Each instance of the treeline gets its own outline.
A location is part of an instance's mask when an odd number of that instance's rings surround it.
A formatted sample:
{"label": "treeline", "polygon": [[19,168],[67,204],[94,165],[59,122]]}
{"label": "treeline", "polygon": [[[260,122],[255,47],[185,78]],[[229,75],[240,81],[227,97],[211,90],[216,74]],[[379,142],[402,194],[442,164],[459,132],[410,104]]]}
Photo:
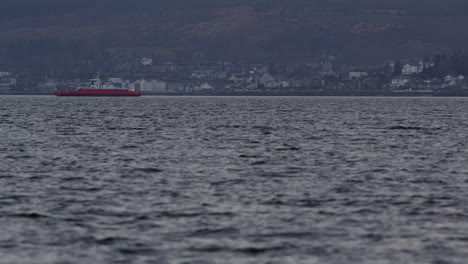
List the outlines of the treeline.
{"label": "treeline", "polygon": [[196,0],[192,1],[180,0],[140,0],[136,1],[132,0],[39,0],[2,0],[2,6],[0,9],[0,21],[14,18],[25,17],[32,17],[71,13],[78,14],[87,14],[95,12],[102,15],[132,11],[162,10],[173,9],[211,8],[228,7],[238,5],[247,5],[257,0]]}
{"label": "treeline", "polygon": [[16,17],[39,16],[44,16],[54,14],[89,12],[93,10],[100,13],[105,12],[121,12],[153,9],[154,10],[177,9],[210,8],[218,8],[243,5],[255,7],[255,9],[260,11],[272,8],[323,8],[346,13],[361,12],[362,10],[375,9],[379,10],[383,9],[404,10],[410,14],[419,15],[468,15],[468,1],[464,0],[446,0],[442,2],[439,0],[419,0],[415,1],[401,0],[361,0],[357,1],[343,0],[193,0],[189,1],[185,0],[140,0],[136,1],[132,0],[39,0],[2,0],[2,6],[0,9],[0,21]]}
{"label": "treeline", "polygon": [[64,56],[83,57],[90,54],[91,50],[84,42],[77,40],[63,40],[59,38],[47,37],[40,38],[29,40],[21,40],[11,41],[2,47],[2,57],[6,60],[20,60],[33,58],[38,56],[43,57],[47,56],[50,57],[60,57]]}
{"label": "treeline", "polygon": [[[468,76],[468,53],[460,51],[449,54],[446,53],[442,54],[437,54],[432,57],[433,67],[426,67],[420,75],[424,78],[440,78],[444,77],[448,75],[461,75]],[[402,75],[403,65],[405,64],[398,60],[395,64],[393,74],[394,76],[398,76]],[[425,58],[424,61],[430,61],[429,58]]]}
{"label": "treeline", "polygon": [[433,57],[434,67],[425,69],[423,75],[434,77],[443,77],[449,74],[460,75],[468,76],[468,52],[456,52],[452,54],[438,54]]}
{"label": "treeline", "polygon": [[22,69],[27,69],[32,74],[42,76],[46,76],[53,72],[64,77],[80,77],[80,75],[93,73],[98,69],[108,70],[113,67],[111,54],[106,51],[96,49],[82,41],[76,40],[64,40],[59,38],[44,37],[30,40],[20,40],[12,41],[0,47],[0,61],[7,64]]}
{"label": "treeline", "polygon": [[[2,0],[0,11],[0,24],[4,29],[0,35],[0,59],[14,62],[35,60],[53,64],[57,62],[67,65],[83,60],[99,61],[98,57],[106,50],[123,49],[138,56],[147,56],[154,51],[163,60],[186,59],[197,53],[203,53],[208,60],[229,60],[278,61],[293,62],[316,59],[320,51],[327,49],[341,60],[358,64],[375,64],[384,58],[418,56],[431,53],[435,50],[457,50],[468,38],[460,25],[468,21],[468,0],[447,0],[442,3],[438,0],[277,0],[67,0]],[[233,19],[218,10],[192,10],[226,7],[232,6],[251,6],[256,14],[246,14],[253,19]],[[57,36],[83,40],[74,41],[48,37],[31,40],[18,40],[6,43],[6,39],[22,38],[28,39],[34,36]],[[435,15],[452,15],[448,17],[433,18],[418,14]],[[179,12],[161,12],[172,8]],[[71,13],[71,16],[53,17]],[[236,12],[243,16],[244,9]],[[455,15],[467,13],[462,18]],[[264,15],[271,10],[279,11]],[[29,19],[38,15],[39,19]],[[405,10],[394,12],[390,10]],[[76,32],[76,36],[69,33]]]}

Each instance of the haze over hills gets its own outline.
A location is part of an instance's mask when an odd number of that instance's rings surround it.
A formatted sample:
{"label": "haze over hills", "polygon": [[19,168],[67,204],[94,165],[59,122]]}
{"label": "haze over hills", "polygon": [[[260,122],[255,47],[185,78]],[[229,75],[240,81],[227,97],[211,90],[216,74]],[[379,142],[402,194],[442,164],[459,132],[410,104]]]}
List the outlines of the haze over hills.
{"label": "haze over hills", "polygon": [[165,60],[185,60],[193,58],[193,54],[201,54],[206,60],[228,60],[285,61],[289,62],[314,60],[325,50],[335,54],[342,62],[377,63],[389,58],[410,58],[463,49],[468,41],[468,31],[464,25],[468,25],[468,2],[464,0],[380,0],[192,0],[137,0],[4,0],[0,12],[0,33],[1,59],[6,61],[43,60],[69,60],[91,57],[95,53],[123,54],[141,56],[153,56]]}

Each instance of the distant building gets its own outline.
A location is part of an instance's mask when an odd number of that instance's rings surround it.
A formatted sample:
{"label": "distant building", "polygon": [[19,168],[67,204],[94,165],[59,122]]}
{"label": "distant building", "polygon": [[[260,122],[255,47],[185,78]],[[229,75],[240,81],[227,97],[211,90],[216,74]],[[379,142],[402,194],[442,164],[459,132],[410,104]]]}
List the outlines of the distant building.
{"label": "distant building", "polygon": [[352,79],[359,79],[359,78],[368,76],[368,73],[364,71],[360,70],[354,70],[349,72],[349,78]]}
{"label": "distant building", "polygon": [[402,66],[402,74],[405,75],[410,75],[422,73],[425,69],[430,68],[434,66],[434,63],[420,61],[420,62],[413,64],[408,63]]}
{"label": "distant building", "polygon": [[240,75],[233,75],[227,80],[232,82],[235,83],[242,83],[246,82],[249,77],[250,76]]}
{"label": "distant building", "polygon": [[214,90],[214,87],[206,82],[203,83],[194,87],[194,90],[197,91],[210,91]]}
{"label": "distant building", "polygon": [[272,89],[281,87],[281,82],[278,81],[268,73],[264,73],[259,79],[259,83],[263,85],[266,88],[272,88]]}
{"label": "distant building", "polygon": [[267,84],[275,81],[275,80],[269,73],[265,73],[260,77],[259,81],[261,85],[262,84],[266,86],[267,86]]}
{"label": "distant building", "polygon": [[175,93],[182,92],[184,91],[184,87],[183,83],[177,82],[168,82],[166,88],[167,86],[166,91],[169,92]]}
{"label": "distant building", "polygon": [[122,88],[126,88],[125,83],[121,78],[117,78],[113,77],[115,78],[110,78],[108,79],[108,83],[109,83],[116,87]]}
{"label": "distant building", "polygon": [[261,74],[266,74],[268,72],[268,68],[264,65],[253,65],[253,71],[257,72]]}
{"label": "distant building", "polygon": [[13,76],[10,72],[0,72],[0,91],[5,91],[10,90],[16,87],[17,85],[17,78]]}
{"label": "distant building", "polygon": [[115,84],[118,83],[123,83],[123,80],[120,78],[118,78],[112,77],[108,79],[108,82]]}
{"label": "distant building", "polygon": [[391,80],[391,86],[394,87],[401,87],[406,85],[410,83],[411,80],[412,79],[406,76],[398,76],[400,77],[396,77]]}
{"label": "distant building", "polygon": [[335,59],[335,57],[327,52],[323,52],[321,60],[320,65],[321,63],[322,69],[321,74],[324,75],[330,75],[334,74],[333,67],[333,62]]}
{"label": "distant building", "polygon": [[144,66],[149,66],[153,64],[153,60],[150,58],[142,58],[141,60],[141,64]]}
{"label": "distant building", "polygon": [[280,86],[283,88],[289,88],[290,86],[290,81],[288,80],[281,80],[280,82]]}
{"label": "distant building", "polygon": [[227,72],[223,71],[217,71],[215,74],[215,78],[217,79],[222,79],[220,80],[225,79],[226,79],[227,75]]}
{"label": "distant building", "polygon": [[421,73],[423,71],[423,67],[420,63],[420,65],[416,65],[406,64],[402,67],[402,74],[405,75],[411,75]]}
{"label": "distant building", "polygon": [[0,71],[0,78],[3,77],[11,76],[13,74],[10,72],[4,71]]}
{"label": "distant building", "polygon": [[436,78],[432,79],[416,81],[413,81],[410,86],[413,91],[420,91],[427,92],[431,92],[435,90],[440,90],[444,88],[444,82]]}
{"label": "distant building", "polygon": [[57,87],[57,83],[50,81],[46,81],[48,82],[42,83],[37,85],[37,90],[46,92],[50,92],[54,91]]}
{"label": "distant building", "polygon": [[143,92],[150,92],[161,93],[165,93],[167,88],[167,83],[163,81],[157,80],[145,81],[147,80],[141,80],[140,83],[140,90]]}

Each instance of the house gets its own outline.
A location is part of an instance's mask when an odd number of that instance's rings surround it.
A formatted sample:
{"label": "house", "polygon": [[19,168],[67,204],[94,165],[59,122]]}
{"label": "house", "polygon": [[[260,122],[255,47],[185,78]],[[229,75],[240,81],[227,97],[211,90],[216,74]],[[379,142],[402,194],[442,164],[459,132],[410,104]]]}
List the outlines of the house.
{"label": "house", "polygon": [[225,80],[227,76],[227,72],[223,71],[217,71],[215,74],[215,78],[218,79],[223,80],[224,78]]}
{"label": "house", "polygon": [[276,80],[276,79],[272,77],[269,73],[264,73],[258,80],[258,82],[266,88],[278,88],[281,86],[281,82],[277,81]]}
{"label": "house", "polygon": [[424,71],[425,68],[428,68],[433,66],[435,64],[431,63],[425,63],[421,61],[420,62],[416,64],[412,64],[408,63],[402,66],[402,74],[405,75],[409,75],[418,74]]}
{"label": "house", "polygon": [[229,87],[239,87],[251,89],[255,89],[257,88],[259,83],[260,77],[258,73],[254,71],[250,71],[250,73],[246,74],[238,75],[240,74],[232,75],[228,80],[228,81],[235,85],[229,85]]}
{"label": "house", "polygon": [[47,82],[39,84],[38,86],[37,84],[37,89],[41,91],[54,91],[57,87],[57,83],[51,81],[47,81]]}
{"label": "house", "polygon": [[179,82],[167,82],[166,87],[166,91],[169,92],[175,92],[173,93],[183,92],[184,90],[184,84]]}
{"label": "house", "polygon": [[265,84],[265,88],[275,89],[277,88],[281,88],[282,86],[281,87],[281,82],[277,81],[273,81],[271,82],[267,82],[269,83]]}
{"label": "house", "polygon": [[438,79],[430,79],[428,80],[423,80],[413,81],[410,86],[410,87],[412,91],[425,92],[427,93],[432,92],[436,90],[439,90],[443,88],[443,82],[442,82]]}
{"label": "house", "polygon": [[209,91],[207,90],[212,91],[214,89],[213,86],[212,86],[206,82],[205,82],[201,84],[200,85],[195,87],[195,90],[198,91]]}
{"label": "house", "polygon": [[144,92],[145,91],[151,91],[151,86],[150,82],[143,79],[144,80],[138,81],[136,82],[138,82],[140,87],[140,91]]}
{"label": "house", "polygon": [[254,70],[256,72],[261,73],[259,74],[264,74],[268,72],[268,68],[266,66],[262,65],[254,65],[253,71]]}
{"label": "house", "polygon": [[402,74],[405,75],[410,75],[420,73],[419,68],[417,65],[405,64],[402,68]]}
{"label": "house", "polygon": [[281,80],[280,82],[280,86],[283,88],[289,88],[290,86],[290,81],[288,80]]}
{"label": "house", "polygon": [[108,83],[109,83],[114,86],[120,88],[125,88],[126,86],[125,87],[125,82],[120,78],[108,78]]}
{"label": "house", "polygon": [[459,75],[458,77],[455,77],[451,75],[447,75],[446,77],[442,79],[443,83],[442,88],[453,87],[463,87],[463,83],[465,79],[463,75]]}
{"label": "house", "polygon": [[242,83],[246,82],[249,77],[248,76],[238,75],[232,75],[228,80],[234,83]]}
{"label": "house", "polygon": [[265,85],[266,87],[268,83],[276,81],[275,80],[269,73],[265,73],[260,77],[259,82],[259,83]]}
{"label": "house", "polygon": [[398,77],[394,77],[391,81],[391,82],[390,86],[395,88],[396,87],[400,87],[405,86],[409,84],[411,80],[412,79],[406,76],[400,76]]}
{"label": "house", "polygon": [[108,82],[113,84],[122,83],[123,83],[123,82],[121,78],[112,78],[112,77],[108,79]]}
{"label": "house", "polygon": [[457,79],[454,77],[450,75],[448,75],[444,78],[445,86],[445,87],[457,85],[456,84]]}
{"label": "house", "polygon": [[0,91],[6,91],[16,87],[17,83],[17,78],[12,75],[10,74],[12,73],[5,74],[1,74],[0,72]]}
{"label": "house", "polygon": [[467,81],[463,81],[461,84],[461,89],[468,90],[468,82]]}
{"label": "house", "polygon": [[143,92],[149,92],[162,93],[166,92],[167,86],[166,82],[158,80],[145,81],[144,79],[139,82],[140,84],[140,90]]}
{"label": "house", "polygon": [[10,76],[13,74],[10,72],[4,71],[0,71],[0,78]]}
{"label": "house", "polygon": [[349,72],[349,78],[352,79],[361,79],[359,78],[364,77],[368,76],[368,73],[364,71],[358,70],[354,70]]}
{"label": "house", "polygon": [[153,61],[151,58],[142,58],[141,60],[141,64],[144,66],[148,66],[152,65]]}

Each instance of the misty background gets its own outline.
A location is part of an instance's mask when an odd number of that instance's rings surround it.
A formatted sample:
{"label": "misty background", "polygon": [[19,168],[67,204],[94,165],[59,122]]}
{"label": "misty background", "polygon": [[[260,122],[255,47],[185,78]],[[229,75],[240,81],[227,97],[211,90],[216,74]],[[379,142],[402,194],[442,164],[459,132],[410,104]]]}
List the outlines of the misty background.
{"label": "misty background", "polygon": [[468,40],[466,25],[468,21],[468,2],[463,0],[380,0],[193,0],[157,0],[3,0],[0,10],[0,62],[31,67],[48,67],[77,68],[112,58],[151,56],[156,60],[185,61],[200,59],[213,61],[222,60],[235,60],[265,62],[300,62],[317,59],[325,50],[333,54],[343,63],[364,64],[379,63],[386,59],[412,58],[427,56],[439,53],[463,50]]}

